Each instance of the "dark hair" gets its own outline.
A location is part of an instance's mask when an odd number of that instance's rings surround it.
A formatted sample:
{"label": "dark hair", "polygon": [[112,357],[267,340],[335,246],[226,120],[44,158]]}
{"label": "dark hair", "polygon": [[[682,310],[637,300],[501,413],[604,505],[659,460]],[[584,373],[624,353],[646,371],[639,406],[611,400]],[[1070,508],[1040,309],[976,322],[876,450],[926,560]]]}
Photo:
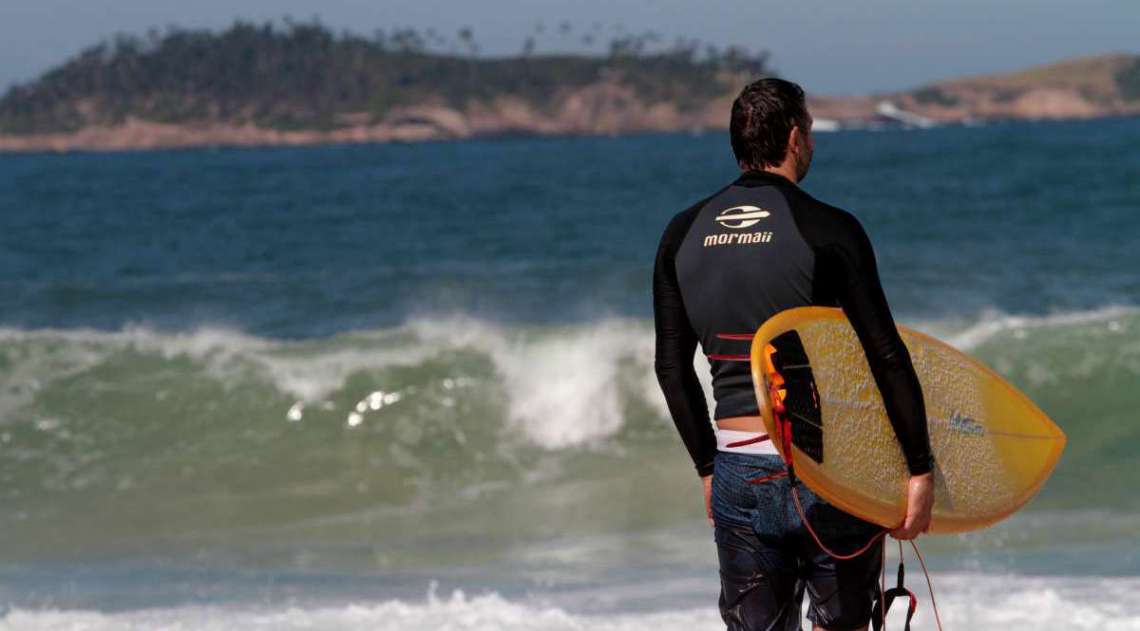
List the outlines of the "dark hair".
{"label": "dark hair", "polygon": [[765,166],[778,166],[783,160],[787,150],[788,137],[793,127],[797,126],[806,131],[808,118],[803,88],[792,82],[775,78],[764,78],[747,85],[733,103],[730,122],[730,135],[733,151],[739,164],[747,168],[761,168]]}

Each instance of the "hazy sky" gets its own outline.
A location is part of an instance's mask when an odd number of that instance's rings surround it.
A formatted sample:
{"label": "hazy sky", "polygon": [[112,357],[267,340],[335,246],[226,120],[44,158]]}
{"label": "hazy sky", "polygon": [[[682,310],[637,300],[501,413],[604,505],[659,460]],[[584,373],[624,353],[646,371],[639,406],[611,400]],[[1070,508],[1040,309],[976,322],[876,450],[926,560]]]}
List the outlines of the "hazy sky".
{"label": "hazy sky", "polygon": [[151,26],[224,27],[234,19],[319,18],[330,27],[364,33],[397,27],[433,28],[448,35],[470,25],[484,54],[516,53],[540,20],[547,30],[538,40],[538,51],[574,48],[575,37],[560,37],[556,25],[568,20],[578,34],[600,23],[607,41],[619,24],[628,32],[657,31],[670,39],[683,35],[719,45],[737,44],[770,51],[776,69],[816,93],[852,93],[909,87],[930,81],[968,74],[1009,70],[1072,56],[1117,51],[1140,52],[1140,0],[731,0],[241,0],[0,0],[0,88],[31,78],[105,36],[121,31],[141,33]]}

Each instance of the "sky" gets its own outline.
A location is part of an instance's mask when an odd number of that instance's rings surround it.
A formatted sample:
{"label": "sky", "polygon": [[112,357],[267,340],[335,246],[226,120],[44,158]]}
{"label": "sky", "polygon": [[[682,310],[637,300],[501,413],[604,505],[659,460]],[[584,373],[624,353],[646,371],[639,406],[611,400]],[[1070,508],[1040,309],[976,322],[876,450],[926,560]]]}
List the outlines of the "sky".
{"label": "sky", "polygon": [[[298,19],[316,18],[331,28],[369,34],[378,29],[413,27],[453,35],[462,27],[472,27],[482,55],[504,55],[518,52],[540,22],[545,32],[537,37],[537,52],[585,51],[577,36],[600,27],[603,41],[620,32],[639,33],[652,30],[672,40],[678,37],[695,38],[718,46],[737,45],[770,52],[773,66],[783,76],[799,82],[815,94],[854,94],[901,89],[965,75],[1007,71],[1075,56],[1115,52],[1140,52],[1140,0],[691,0],[240,0],[0,0],[0,89],[32,79],[82,49],[120,31],[141,34],[153,27],[223,28],[238,18],[261,21],[292,17]],[[558,24],[570,22],[572,36],[560,36]]]}

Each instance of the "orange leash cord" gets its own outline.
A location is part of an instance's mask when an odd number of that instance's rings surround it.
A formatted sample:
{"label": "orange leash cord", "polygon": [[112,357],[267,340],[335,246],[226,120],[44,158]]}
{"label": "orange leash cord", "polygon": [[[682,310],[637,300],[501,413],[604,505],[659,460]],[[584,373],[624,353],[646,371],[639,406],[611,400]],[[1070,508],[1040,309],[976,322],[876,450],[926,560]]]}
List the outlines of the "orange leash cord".
{"label": "orange leash cord", "polygon": [[[857,557],[865,553],[877,542],[885,537],[889,532],[885,529],[874,536],[862,547],[850,554],[839,554],[824,545],[819,536],[811,526],[802,507],[797,490],[793,483],[791,490],[794,504],[802,522],[816,544],[827,554],[836,560],[849,560]],[[933,589],[933,583],[928,571],[923,555],[914,540],[909,541],[919,561],[926,580],[938,631],[943,631],[940,615]],[[880,602],[885,598],[885,545],[881,550]],[[886,606],[881,607],[882,630],[886,631]],[[902,541],[898,539],[900,565],[903,559]]]}
{"label": "orange leash cord", "polygon": [[[926,567],[923,556],[914,540],[909,541],[919,561],[928,585],[928,590],[931,598],[932,606],[934,612],[937,629],[943,631],[938,608],[933,589],[932,581]],[[900,552],[900,559],[902,554],[901,541],[899,542]]]}
{"label": "orange leash cord", "polygon": [[[885,560],[886,562],[885,550],[886,546],[885,545],[880,548],[881,556],[880,579],[880,603],[885,602],[885,594],[886,590],[885,585]],[[882,631],[886,631],[886,607],[880,607],[881,625]]]}
{"label": "orange leash cord", "polygon": [[798,491],[793,484],[791,488],[792,497],[798,513],[802,522],[817,545],[827,554],[833,558],[839,560],[848,560],[853,559],[867,552],[873,545],[884,537],[888,531],[884,529],[871,538],[866,544],[853,553],[847,554],[838,554],[825,545],[811,526],[807,519],[799,498]]}
{"label": "orange leash cord", "polygon": [[[766,482],[785,477],[790,478],[790,489],[797,513],[809,534],[822,551],[837,560],[849,560],[864,554],[877,542],[883,539],[889,532],[886,528],[875,535],[863,546],[853,553],[842,555],[836,553],[824,544],[809,522],[803,509],[795,483],[796,479],[792,459],[792,440],[791,421],[784,416],[787,412],[784,402],[784,377],[769,364],[769,373],[773,377],[769,384],[769,399],[775,421],[778,444],[786,466],[785,471],[762,478],[752,483]],[[913,538],[910,543],[919,560],[927,582],[938,631],[943,631],[937,604],[934,596],[933,585],[923,557]],[[905,591],[911,600],[907,618],[906,631],[909,631],[910,620],[915,610],[917,599],[913,593],[903,587],[903,557],[902,542],[898,540],[899,554],[898,586],[891,591],[896,589]],[[881,551],[880,604],[882,631],[886,631],[886,614],[887,608],[885,582],[885,545]],[[741,442],[762,442],[767,436]],[[771,363],[772,349],[765,353]]]}

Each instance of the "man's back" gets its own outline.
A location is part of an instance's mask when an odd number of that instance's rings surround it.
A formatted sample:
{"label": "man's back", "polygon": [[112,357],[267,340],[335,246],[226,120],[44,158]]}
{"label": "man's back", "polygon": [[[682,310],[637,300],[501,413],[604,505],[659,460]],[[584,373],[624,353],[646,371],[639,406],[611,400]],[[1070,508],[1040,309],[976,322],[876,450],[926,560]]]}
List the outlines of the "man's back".
{"label": "man's back", "polygon": [[[748,358],[750,335],[767,319],[783,310],[806,305],[842,306],[859,335],[894,422],[905,425],[899,435],[913,473],[929,471],[929,458],[921,396],[907,352],[898,335],[881,288],[871,245],[859,222],[849,213],[814,199],[782,176],[764,171],[748,171],[727,187],[677,215],[665,230],[658,253],[655,275],[655,308],[658,318],[658,373],[668,380],[672,372],[691,364],[693,342],[697,340],[711,363],[717,419],[758,414]],[[705,436],[695,455],[698,460],[713,458]],[[686,399],[697,396],[689,382],[682,387]],[[692,407],[692,403],[670,401],[670,409]],[[691,427],[688,434],[701,433],[699,427]],[[661,324],[676,323],[662,330]]]}

